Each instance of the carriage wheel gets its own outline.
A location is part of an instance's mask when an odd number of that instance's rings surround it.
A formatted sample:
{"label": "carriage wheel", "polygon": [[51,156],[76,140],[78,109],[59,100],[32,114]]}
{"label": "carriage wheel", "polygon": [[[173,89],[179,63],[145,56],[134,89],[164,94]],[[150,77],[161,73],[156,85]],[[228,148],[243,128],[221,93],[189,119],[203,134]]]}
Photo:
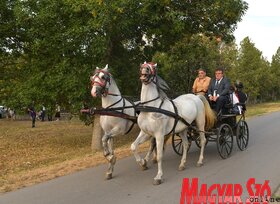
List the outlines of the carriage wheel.
{"label": "carriage wheel", "polygon": [[[181,157],[183,154],[183,147],[182,140],[181,136],[177,135],[178,134],[173,134],[172,137],[172,146],[176,154],[180,155]],[[188,149],[187,151],[189,151],[191,144],[191,139],[188,139],[188,144],[189,142]]]}
{"label": "carriage wheel", "polygon": [[238,147],[241,151],[245,150],[247,148],[249,140],[249,129],[246,121],[242,120],[238,123],[236,131],[236,139]]}
{"label": "carriage wheel", "polygon": [[[195,142],[198,148],[201,148],[200,141],[200,137],[197,137],[195,140]],[[205,148],[208,143],[208,137],[206,137],[206,141],[205,146]]]}
{"label": "carriage wheel", "polygon": [[220,156],[224,159],[228,158],[230,155],[232,151],[233,147],[233,133],[232,129],[228,124],[224,123],[219,127],[217,137],[217,148]]}

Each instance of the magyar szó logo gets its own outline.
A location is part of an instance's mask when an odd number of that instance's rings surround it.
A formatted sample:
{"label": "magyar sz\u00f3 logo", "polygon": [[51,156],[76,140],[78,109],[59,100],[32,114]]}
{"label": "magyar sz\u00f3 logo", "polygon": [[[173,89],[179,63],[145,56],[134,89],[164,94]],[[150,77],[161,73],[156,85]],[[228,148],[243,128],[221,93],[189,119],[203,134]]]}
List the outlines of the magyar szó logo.
{"label": "magyar sz\u00f3 logo", "polygon": [[[280,198],[271,198],[271,189],[269,185],[269,181],[267,179],[262,183],[256,183],[255,178],[250,178],[246,183],[246,189],[243,189],[242,185],[237,183],[238,184],[216,184],[208,185],[203,183],[199,186],[198,178],[194,178],[190,181],[188,178],[184,178],[182,184],[182,188],[181,195],[180,204],[211,204],[222,203],[243,204],[243,203],[247,204],[251,203],[256,204],[267,203],[280,202]],[[242,195],[245,193],[250,196],[242,200]]]}

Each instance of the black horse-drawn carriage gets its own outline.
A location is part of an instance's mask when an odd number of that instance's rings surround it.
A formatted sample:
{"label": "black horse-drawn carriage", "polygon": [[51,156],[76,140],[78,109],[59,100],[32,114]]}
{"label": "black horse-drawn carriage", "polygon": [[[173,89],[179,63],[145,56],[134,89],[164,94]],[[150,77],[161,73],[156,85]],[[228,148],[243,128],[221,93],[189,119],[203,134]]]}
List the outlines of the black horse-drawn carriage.
{"label": "black horse-drawn carriage", "polygon": [[[226,105],[226,107],[222,114],[217,116],[217,122],[214,128],[210,129],[212,130],[205,131],[206,143],[211,142],[216,142],[218,152],[220,156],[224,159],[228,158],[232,152],[234,140],[235,135],[238,148],[242,151],[246,149],[248,145],[249,139],[249,129],[246,121],[245,120],[245,112],[246,108],[244,103],[242,104],[235,104],[236,106],[239,105],[241,106],[243,111],[239,114],[232,111],[233,107],[232,103]],[[200,142],[199,133],[194,124],[192,124],[188,129],[189,149],[193,140],[200,149]],[[179,135],[174,134],[172,137],[172,145],[174,150],[178,155],[182,155],[183,151],[182,140]]]}

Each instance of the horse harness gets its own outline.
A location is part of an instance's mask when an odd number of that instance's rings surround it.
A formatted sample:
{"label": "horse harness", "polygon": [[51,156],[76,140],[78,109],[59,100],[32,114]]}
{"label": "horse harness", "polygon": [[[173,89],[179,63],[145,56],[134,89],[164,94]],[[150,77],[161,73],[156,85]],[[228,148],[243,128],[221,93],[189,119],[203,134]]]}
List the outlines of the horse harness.
{"label": "horse harness", "polygon": [[[91,108],[90,110],[84,111],[92,115],[96,114],[117,117],[129,120],[133,123],[125,134],[127,134],[131,131],[134,126],[135,123],[137,123],[136,108],[136,106],[134,102],[124,98],[121,95],[121,98],[117,101],[109,106],[105,108]],[[134,111],[134,116],[129,115],[125,113],[124,112],[125,109],[129,109],[127,108],[132,108],[136,111]],[[118,107],[114,108],[112,107],[119,103],[122,101],[123,105],[122,107]],[[125,100],[127,100],[133,105],[131,106],[126,106],[126,104]],[[107,94],[109,95],[116,96],[120,96],[120,95],[109,93]]]}
{"label": "horse harness", "polygon": [[[158,97],[155,98],[151,100],[140,103],[136,105],[133,101],[128,101],[133,105],[131,106],[126,106],[125,99],[122,97],[117,101],[109,106],[105,108],[92,108],[89,110],[84,111],[92,115],[96,114],[101,115],[105,115],[110,116],[117,117],[129,120],[133,123],[132,124],[129,129],[125,134],[128,134],[132,129],[137,121],[136,111],[137,112],[152,112],[161,113],[170,117],[174,118],[174,124],[168,135],[172,133],[175,134],[175,130],[179,120],[180,121],[183,122],[186,126],[191,127],[193,126],[190,124],[183,118],[178,114],[178,110],[175,104],[172,100],[169,100],[173,106],[174,112],[169,111],[162,109],[162,106],[165,100],[163,100],[158,108],[156,107],[144,105],[155,100],[160,99],[159,95]],[[125,113],[124,114],[124,110],[129,108],[133,108],[135,110],[134,112],[134,116],[129,115]],[[114,108],[112,107],[119,103],[123,100],[123,106]],[[118,96],[120,95],[112,94],[111,93],[108,95]]]}
{"label": "horse harness", "polygon": [[[175,130],[179,120],[180,121],[183,122],[188,128],[193,129],[197,131],[199,131],[178,114],[178,110],[174,102],[170,99],[169,100],[173,106],[174,112],[169,111],[161,108],[165,100],[166,99],[162,99],[160,106],[158,108],[156,107],[144,105],[155,100],[160,99],[160,96],[157,97],[148,101],[142,102],[136,105],[135,104],[134,102],[127,100],[133,105],[131,106],[125,106],[125,99],[121,96],[121,98],[116,102],[105,108],[97,109],[99,108],[92,108],[89,110],[82,111],[88,113],[92,115],[96,114],[117,117],[129,120],[133,123],[132,124],[128,131],[124,134],[128,134],[132,129],[135,123],[137,123],[137,119],[136,112],[154,112],[163,114],[168,116],[174,118],[174,124],[168,135],[172,133],[175,134]],[[124,114],[124,110],[129,108],[133,108],[135,110],[134,112],[134,116],[129,115],[125,113]],[[121,102],[122,100],[123,102],[123,106],[121,107],[113,108],[113,106]],[[106,95],[119,96],[120,96],[120,95],[109,93],[107,91]],[[108,80],[107,76],[105,81],[110,83],[109,78]],[[99,85],[104,88],[104,83],[100,84]],[[153,78],[151,82],[155,83]],[[108,74],[105,71],[104,74]],[[94,78],[91,80],[94,82]],[[100,72],[104,72],[102,71],[97,71]]]}
{"label": "horse harness", "polygon": [[161,108],[165,100],[165,99],[162,100],[160,105],[157,109],[157,107],[143,105],[156,100],[160,98],[159,96],[154,99],[141,103],[137,105],[136,110],[140,111],[141,112],[154,112],[163,114],[168,116],[174,118],[174,124],[172,128],[168,134],[165,135],[174,134],[175,134],[175,130],[178,123],[178,121],[180,121],[184,123],[187,127],[194,128],[194,127],[178,114],[178,110],[173,100],[169,99],[169,100],[173,106],[174,112],[169,111]]}

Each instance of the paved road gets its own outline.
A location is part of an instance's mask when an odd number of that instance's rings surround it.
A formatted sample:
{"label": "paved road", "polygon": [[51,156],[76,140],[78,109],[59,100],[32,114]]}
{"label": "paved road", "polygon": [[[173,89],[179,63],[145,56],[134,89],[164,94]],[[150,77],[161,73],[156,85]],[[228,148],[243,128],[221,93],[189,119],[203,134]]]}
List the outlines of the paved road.
{"label": "paved road", "polygon": [[146,171],[141,171],[133,157],[126,158],[117,162],[114,179],[107,181],[103,180],[104,172],[107,166],[103,165],[97,167],[88,169],[43,183],[16,191],[0,195],[0,204],[7,204],[73,204],[79,203],[82,204],[108,204],[112,203],[117,204],[131,203],[136,204],[171,204],[179,203],[183,178],[199,178],[199,184],[205,183],[209,186],[216,183],[223,184],[242,184],[243,188],[243,199],[249,195],[246,192],[246,184],[249,178],[256,178],[256,182],[263,184],[265,180],[269,180],[269,185],[272,191],[275,191],[280,182],[280,159],[279,154],[280,138],[279,134],[280,126],[280,112],[254,118],[248,121],[250,132],[250,140],[248,149],[242,152],[238,150],[235,142],[232,156],[226,160],[222,160],[217,153],[215,143],[209,143],[206,149],[205,156],[205,165],[200,168],[195,166],[199,153],[197,147],[193,144],[190,151],[187,169],[181,172],[177,171],[180,159],[173,151],[170,145],[165,153],[163,166],[165,182],[158,186],[152,186],[152,180],[156,173],[157,169],[155,165],[150,164],[150,169]]}

